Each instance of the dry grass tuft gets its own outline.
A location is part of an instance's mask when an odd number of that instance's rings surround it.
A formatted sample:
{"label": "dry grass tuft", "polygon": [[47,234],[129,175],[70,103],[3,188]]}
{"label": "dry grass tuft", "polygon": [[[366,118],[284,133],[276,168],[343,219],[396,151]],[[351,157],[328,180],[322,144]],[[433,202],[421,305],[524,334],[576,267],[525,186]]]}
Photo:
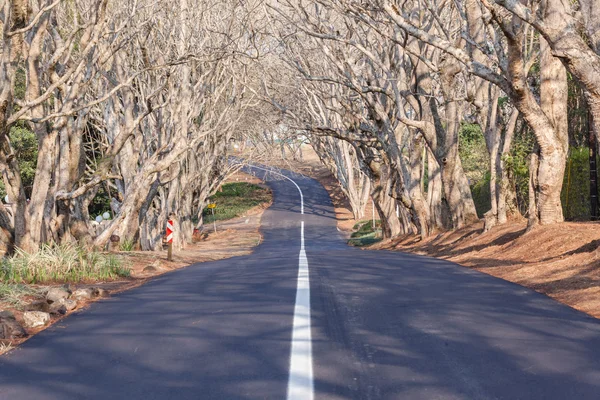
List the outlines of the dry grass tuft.
{"label": "dry grass tuft", "polygon": [[130,269],[124,266],[120,258],[111,254],[105,254],[89,250],[73,244],[66,244],[62,245],[43,245],[37,252],[29,253],[19,249],[14,256],[4,260],[0,266],[0,282],[35,284],[51,282],[70,282],[75,283],[79,282],[103,280],[112,280],[130,275]]}

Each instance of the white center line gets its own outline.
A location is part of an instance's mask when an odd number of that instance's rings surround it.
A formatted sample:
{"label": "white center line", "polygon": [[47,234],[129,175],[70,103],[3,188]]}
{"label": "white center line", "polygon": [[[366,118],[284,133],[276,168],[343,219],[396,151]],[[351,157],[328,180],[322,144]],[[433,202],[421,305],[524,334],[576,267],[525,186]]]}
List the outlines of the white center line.
{"label": "white center line", "polygon": [[[297,286],[293,322],[292,339],[290,357],[290,369],[287,390],[287,400],[314,400],[314,386],[312,352],[311,317],[309,268],[305,248],[304,221],[301,221],[301,247],[299,257],[299,266],[297,280]],[[297,183],[290,178],[280,173],[262,168],[253,166],[255,168],[281,176],[294,184],[300,193],[301,207],[301,214],[304,214],[304,198],[302,190]]]}
{"label": "white center line", "polygon": [[301,210],[301,214],[304,214],[304,196],[302,191],[298,184],[293,180],[285,175],[282,174],[273,170],[268,169],[256,166],[250,166],[251,168],[255,168],[266,172],[281,176],[290,182],[295,185],[300,195]]}
{"label": "white center line", "polygon": [[314,394],[312,352],[311,319],[310,292],[310,285],[308,264],[304,244],[304,220],[301,223],[301,249],[299,257],[299,268],[297,282],[296,302],[294,312],[291,355],[290,360],[290,371],[288,383],[287,400],[313,400]]}

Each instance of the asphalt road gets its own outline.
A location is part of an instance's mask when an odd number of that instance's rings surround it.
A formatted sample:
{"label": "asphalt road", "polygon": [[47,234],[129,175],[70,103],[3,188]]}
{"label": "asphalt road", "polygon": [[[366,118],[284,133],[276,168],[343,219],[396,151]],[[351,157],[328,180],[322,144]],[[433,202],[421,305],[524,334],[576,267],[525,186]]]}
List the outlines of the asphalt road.
{"label": "asphalt road", "polygon": [[[334,213],[326,191],[315,180],[290,175],[304,193],[304,216],[297,188],[286,179],[271,178],[275,204],[263,216],[264,243],[250,256],[194,265],[160,277],[143,286],[99,302],[30,339],[23,346],[0,359],[0,399],[286,399],[289,384],[297,386],[300,400],[324,399],[600,399],[600,324],[594,319],[529,290],[444,261],[400,253],[363,251],[347,247],[336,229]],[[309,276],[303,274],[301,221],[305,221],[304,240]],[[299,379],[290,379],[290,365],[295,365],[293,376]],[[308,311],[301,305],[310,299]]]}

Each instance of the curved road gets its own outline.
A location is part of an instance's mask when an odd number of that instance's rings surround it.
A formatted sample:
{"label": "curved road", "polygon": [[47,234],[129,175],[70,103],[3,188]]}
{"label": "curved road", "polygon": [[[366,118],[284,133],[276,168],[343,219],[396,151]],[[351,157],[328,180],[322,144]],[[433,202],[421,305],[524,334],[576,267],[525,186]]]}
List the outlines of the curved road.
{"label": "curved road", "polygon": [[363,251],[347,247],[337,231],[333,209],[326,191],[316,181],[286,173],[295,180],[304,194],[304,215],[297,188],[287,179],[269,178],[275,197],[273,206],[264,213],[262,229],[265,239],[253,255],[197,265],[162,276],[141,287],[93,304],[87,311],[76,314],[36,336],[0,360],[0,399],[287,399],[416,399],[600,399],[600,325],[598,321],[534,292],[445,261],[399,253]]}

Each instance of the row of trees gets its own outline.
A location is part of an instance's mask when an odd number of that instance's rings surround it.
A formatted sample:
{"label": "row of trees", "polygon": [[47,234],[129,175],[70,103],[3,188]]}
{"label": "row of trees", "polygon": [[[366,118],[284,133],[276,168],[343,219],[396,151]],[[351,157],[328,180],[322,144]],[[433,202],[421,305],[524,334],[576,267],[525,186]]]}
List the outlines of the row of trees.
{"label": "row of trees", "polygon": [[529,208],[526,213],[531,227],[537,224],[551,224],[563,221],[561,193],[569,144],[569,80],[581,87],[596,130],[600,132],[600,9],[596,0],[569,2],[557,0],[410,0],[406,1],[300,0],[280,0],[266,5],[276,27],[274,32],[281,48],[280,54],[294,83],[294,91],[274,85],[280,91],[270,94],[271,102],[286,115],[290,124],[308,133],[320,157],[332,170],[347,194],[356,216],[360,216],[365,200],[365,190],[369,191],[381,216],[386,237],[410,232],[426,237],[436,229],[456,229],[478,219],[469,185],[459,154],[459,136],[464,123],[477,124],[484,135],[489,158],[491,205],[486,217],[486,228],[505,222],[519,212],[507,162],[516,132],[529,131],[535,137],[535,146],[529,158]]}
{"label": "row of trees", "polygon": [[[257,37],[251,33],[260,20],[252,17],[256,3],[221,0],[122,0],[1,0],[0,5],[0,169],[9,204],[0,206],[0,225],[7,241],[26,250],[34,250],[42,243],[75,240],[91,245],[104,246],[112,235],[138,242],[143,250],[160,248],[165,222],[174,213],[180,226],[178,245],[190,240],[207,198],[234,167],[226,158],[232,140],[256,133],[258,101],[250,89],[257,74],[254,61],[258,56]],[[37,163],[31,185],[24,185],[24,171],[14,148],[22,130],[33,132],[37,151]],[[88,209],[100,191],[107,193],[114,218],[102,232],[94,232]]]}
{"label": "row of trees", "polygon": [[[30,251],[41,243],[74,240],[103,247],[113,234],[149,250],[160,247],[164,222],[174,213],[180,226],[179,246],[190,240],[207,198],[235,167],[227,156],[234,140],[250,160],[255,153],[272,154],[275,146],[283,156],[299,157],[298,135],[307,135],[324,163],[338,179],[358,219],[371,197],[382,219],[385,236],[414,233],[425,237],[437,229],[455,229],[479,219],[459,153],[459,138],[466,124],[479,127],[485,138],[489,162],[490,211],[486,214],[487,227],[504,222],[513,214],[525,211],[532,226],[563,221],[560,194],[568,149],[569,86],[579,86],[598,133],[600,121],[600,8],[591,0],[566,3],[558,0],[409,0],[405,1],[301,0],[0,0],[0,172],[9,204],[0,205],[0,226],[7,242]],[[529,159],[529,210],[519,210],[508,164],[516,134],[526,131],[535,136],[535,146]],[[93,228],[88,211],[106,197],[115,218],[99,232]]]}

